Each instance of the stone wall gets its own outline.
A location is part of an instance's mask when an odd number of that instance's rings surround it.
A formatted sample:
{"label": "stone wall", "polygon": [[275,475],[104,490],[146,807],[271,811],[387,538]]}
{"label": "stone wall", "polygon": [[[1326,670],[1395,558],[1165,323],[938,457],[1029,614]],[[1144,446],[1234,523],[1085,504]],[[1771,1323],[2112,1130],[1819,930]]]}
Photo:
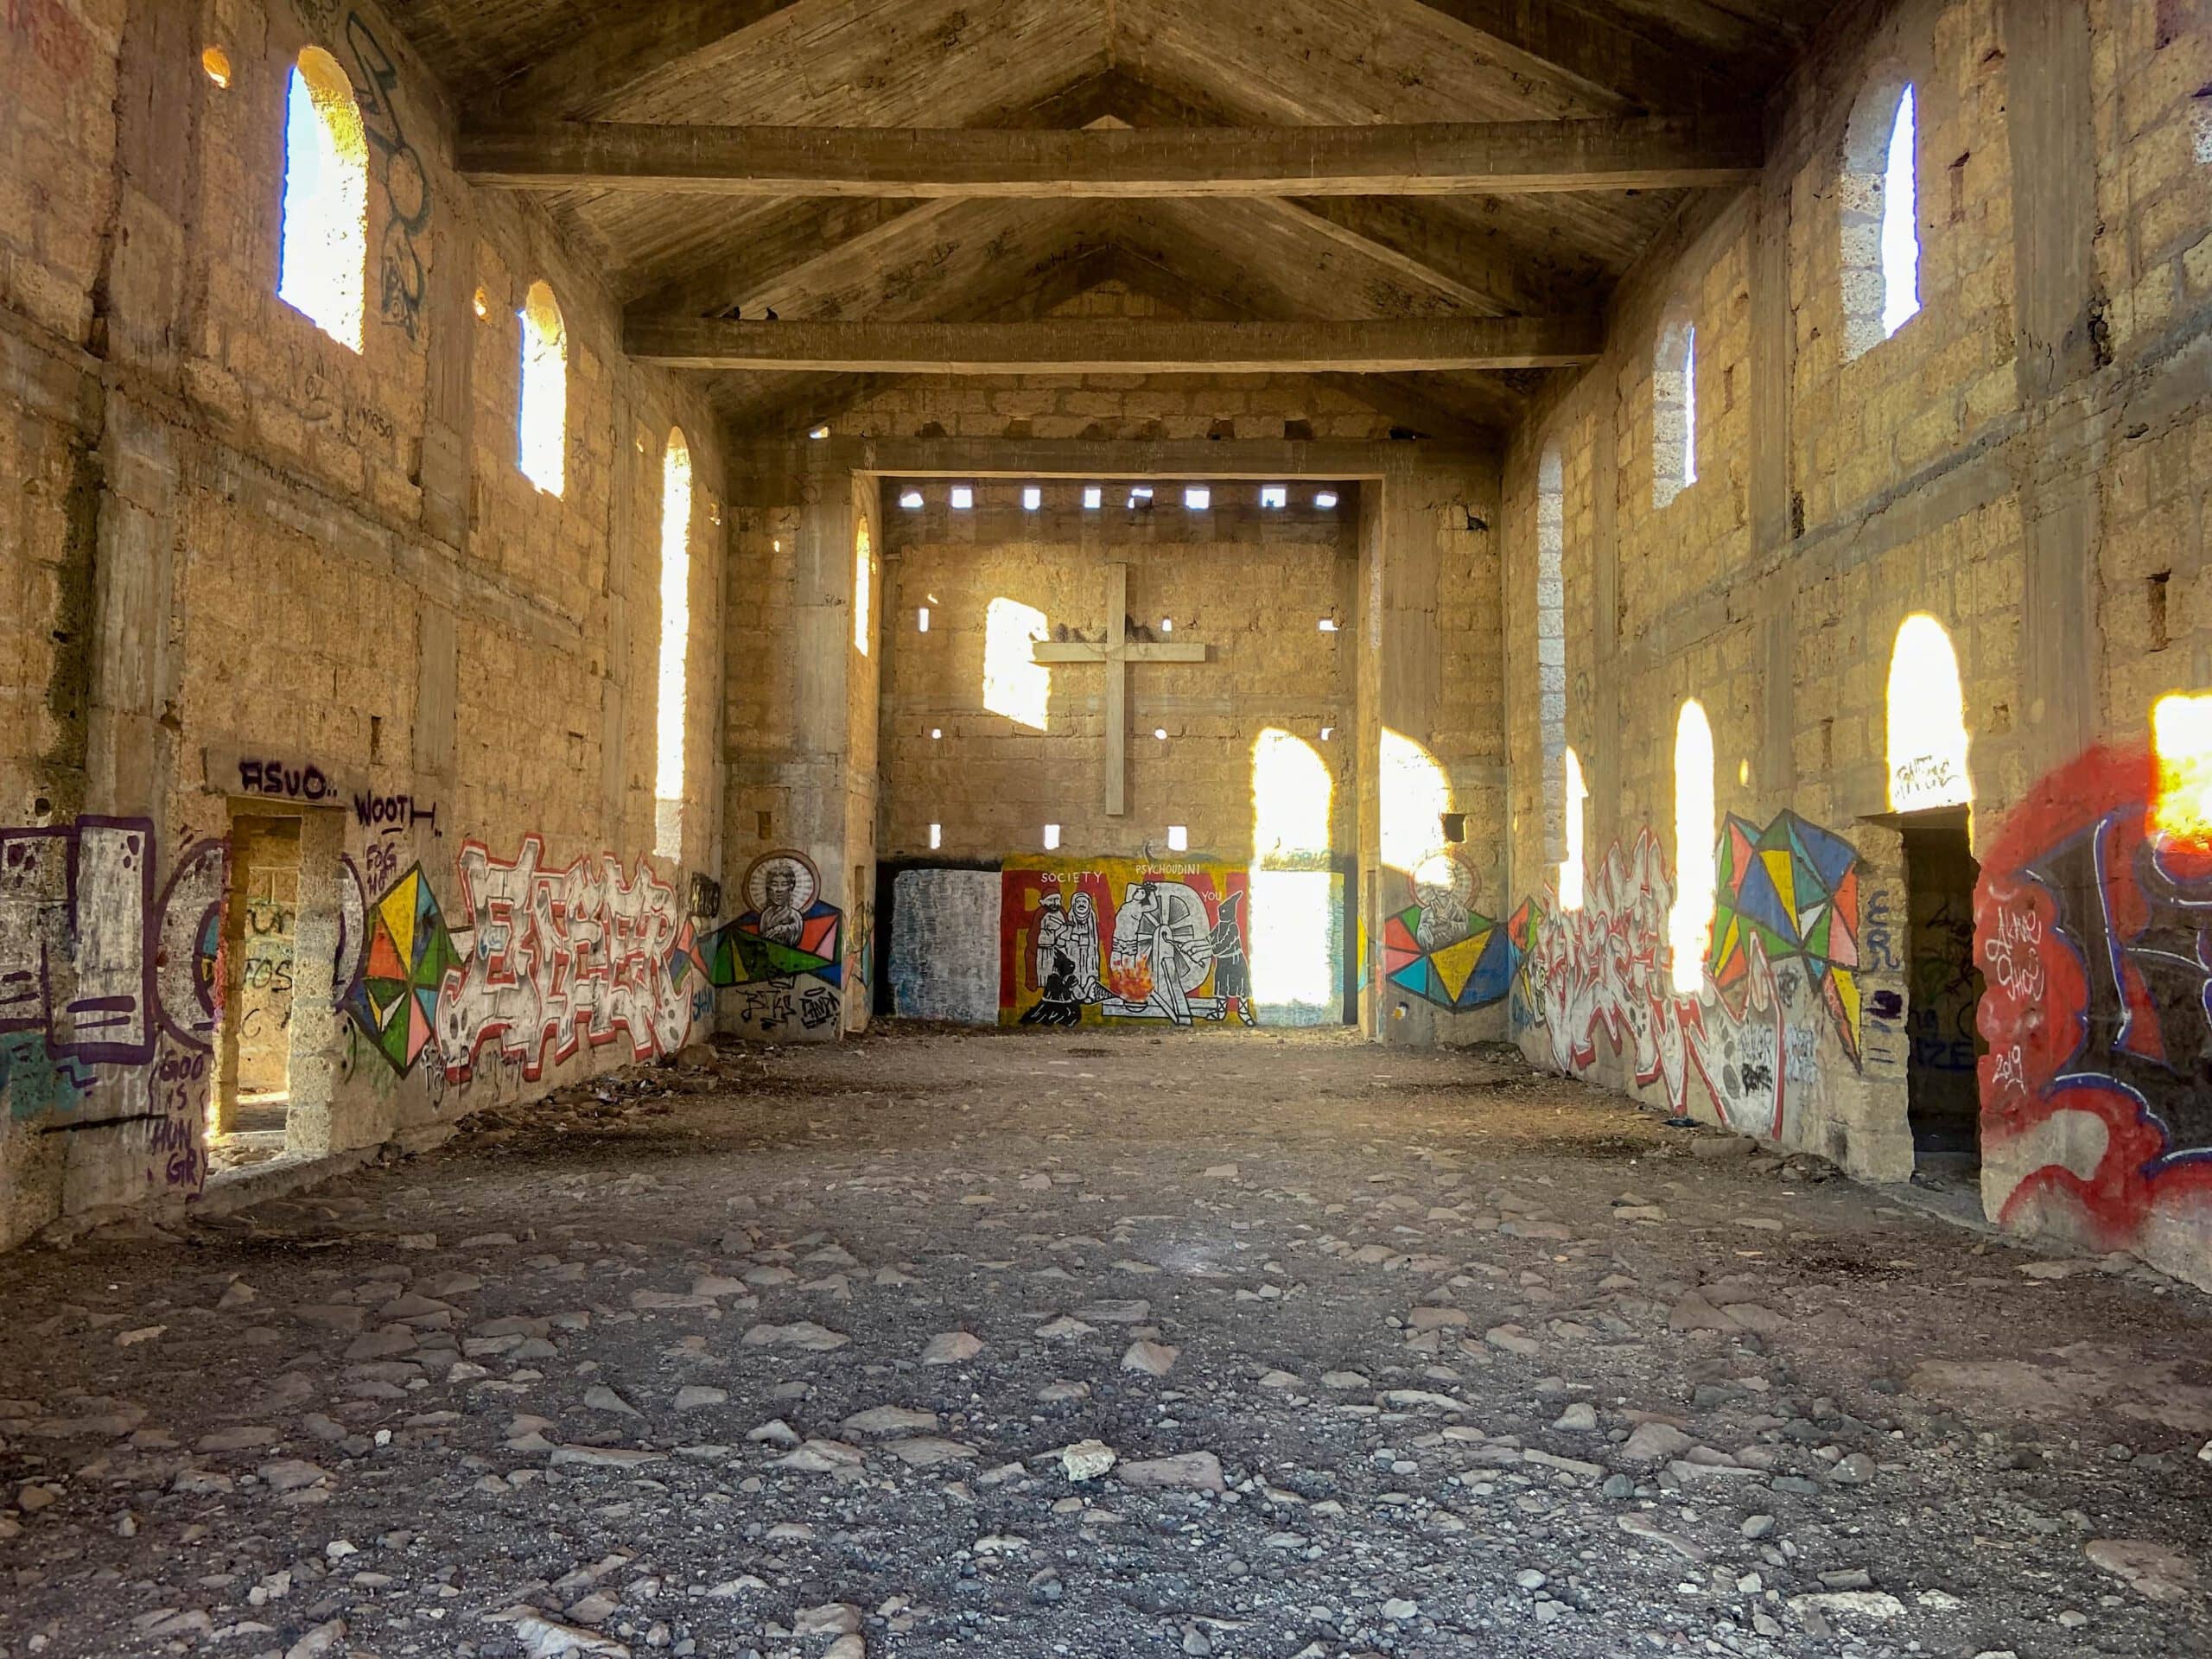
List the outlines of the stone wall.
{"label": "stone wall", "polygon": [[[1896,813],[1971,795],[1971,842],[1982,864],[1974,964],[1993,984],[1980,1012],[1983,1201],[1999,1220],[2148,1252],[2164,1267],[2212,1280],[2212,1234],[2195,1221],[2192,1151],[2212,1142],[2181,1112],[2148,1128],[2118,1084],[2094,1107],[2052,1098],[2058,1070],[2126,1073],[2146,1041],[2185,1073],[2207,1041],[2202,1007],[2139,978],[2111,993],[2164,1021],[2164,1039],[2121,1037],[2117,1001],[2086,1004],[2077,963],[2139,947],[2139,894],[2079,893],[2063,923],[2044,845],[2102,823],[2134,860],[2156,786],[2147,757],[2151,708],[2162,695],[2212,689],[2212,586],[2202,552],[2208,396],[2211,396],[2212,176],[2201,90],[2212,78],[2212,35],[2191,7],[1915,0],[1840,16],[1769,113],[1770,162],[1759,181],[1728,200],[1693,202],[1615,299],[1603,361],[1543,399],[1511,443],[1505,478],[1515,892],[1528,901],[1515,1023],[1537,1058],[1891,1180],[1914,1167],[1905,1106],[1912,994],[1902,954],[1907,899]],[[1910,80],[1916,97],[1920,312],[1866,346],[1866,270],[1849,239],[1866,206],[1866,135]],[[1544,772],[1537,637],[1545,454],[1560,459],[1567,734],[1589,781],[1581,911],[1561,906],[1556,865],[1560,780]],[[1713,731],[1720,932],[1679,990],[1669,922],[1686,855],[1675,831],[1677,721],[1694,697]],[[1892,644],[1916,613],[1935,619],[1955,655],[1968,746],[1963,780],[1890,734]],[[1698,480],[1655,505],[1655,378],[1669,323],[1695,321]],[[1730,895],[1745,855],[1790,851],[1816,902],[1793,938],[1727,928],[1755,900]],[[2147,896],[2189,889],[2192,868],[2158,855]],[[1942,697],[1923,680],[1898,700],[1926,732]],[[2072,806],[2042,782],[2070,767]],[[1814,934],[1821,905],[1850,930]]]}
{"label": "stone wall", "polygon": [[[360,1147],[687,1040],[712,1013],[682,951],[689,872],[720,866],[714,709],[727,480],[710,412],[671,378],[622,361],[617,307],[536,211],[467,190],[449,167],[454,115],[372,6],[55,0],[0,20],[0,466],[21,484],[0,514],[0,836],[29,874],[0,896],[11,952],[36,951],[50,991],[0,1009],[0,1238],[16,1239],[68,1211],[199,1190],[216,1057],[230,817],[237,805],[294,819],[302,837],[290,1051],[293,1146],[303,1151]],[[369,140],[367,323],[357,353],[276,298],[288,75],[308,44],[328,49],[352,79]],[[687,833],[680,859],[652,859],[661,454],[681,423],[696,465]],[[542,277],[563,308],[569,354],[565,490],[545,494],[517,468],[518,308]],[[416,996],[370,985],[396,943]],[[556,952],[604,969],[552,983]]]}
{"label": "stone wall", "polygon": [[[1262,512],[1254,483],[1211,483],[1207,510],[1187,509],[1182,483],[1162,482],[1135,509],[1128,482],[1103,485],[1101,507],[1085,511],[1079,481],[976,484],[973,510],[951,511],[945,482],[885,486],[887,549],[882,715],[885,856],[989,861],[1042,853],[1044,825],[1058,824],[1060,851],[1122,858],[1167,853],[1171,824],[1185,827],[1192,853],[1249,864],[1259,835],[1280,836],[1256,818],[1255,755],[1266,731],[1284,732],[1320,760],[1331,786],[1323,851],[1349,854],[1357,768],[1351,739],[1357,489],[1340,485],[1338,507],[1316,510],[1312,480],[1299,485],[1294,507]],[[1033,632],[1056,641],[1103,642],[1111,620],[1128,624],[1128,644],[1204,645],[1205,662],[1038,666],[1029,660]],[[1109,818],[1104,803],[1106,674],[1126,676],[1127,814]],[[1125,618],[1106,615],[1109,567],[1127,566]],[[1304,810],[1302,800],[1265,803],[1279,817]],[[905,511],[897,499],[912,486],[926,505]],[[1023,488],[1040,490],[1040,509],[1024,510]]]}

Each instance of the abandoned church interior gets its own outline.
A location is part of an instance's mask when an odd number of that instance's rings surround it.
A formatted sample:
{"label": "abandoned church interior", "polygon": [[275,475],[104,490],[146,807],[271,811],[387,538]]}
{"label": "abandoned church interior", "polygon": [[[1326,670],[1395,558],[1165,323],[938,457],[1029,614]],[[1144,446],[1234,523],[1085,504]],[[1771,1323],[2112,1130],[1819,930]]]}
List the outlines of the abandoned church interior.
{"label": "abandoned church interior", "polygon": [[2212,1652],[2212,0],[0,0],[0,1656],[1204,1656],[1251,1659],[1710,1654],[2037,1659]]}

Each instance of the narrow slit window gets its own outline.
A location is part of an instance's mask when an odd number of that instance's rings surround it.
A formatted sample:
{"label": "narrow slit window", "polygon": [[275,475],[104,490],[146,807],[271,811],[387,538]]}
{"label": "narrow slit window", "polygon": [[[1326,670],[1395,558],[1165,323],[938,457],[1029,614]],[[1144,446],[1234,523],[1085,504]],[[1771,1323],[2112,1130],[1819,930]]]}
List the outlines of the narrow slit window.
{"label": "narrow slit window", "polygon": [[1876,75],[1854,108],[1847,132],[1844,168],[1839,192],[1844,315],[1843,348],[1846,359],[1855,359],[1897,333],[1921,309],[1917,171],[1917,105],[1916,88],[1896,72]]}
{"label": "narrow slit window", "polygon": [[1663,509],[1697,480],[1696,365],[1696,329],[1685,311],[1679,308],[1669,312],[1659,332],[1652,382],[1653,505]]}
{"label": "narrow slit window", "polygon": [[1043,836],[1043,846],[1046,851],[1058,850],[1061,842],[1061,826],[1057,823],[1048,823],[1044,826]]}
{"label": "narrow slit window", "polygon": [[855,537],[854,606],[854,646],[863,658],[870,654],[872,636],[873,565],[871,537],[868,523],[864,518],[857,524]]}
{"label": "narrow slit window", "polygon": [[671,859],[681,859],[683,807],[685,793],[685,747],[690,574],[690,531],[693,507],[693,469],[687,441],[679,428],[671,431],[664,450],[661,537],[661,631],[659,650],[656,785],[656,853]]}
{"label": "narrow slit window", "polygon": [[931,627],[931,611],[927,606],[918,607],[918,632],[929,633]]}
{"label": "narrow slit window", "polygon": [[941,823],[932,823],[929,827],[929,847],[931,851],[940,850],[943,843],[943,829]]}
{"label": "narrow slit window", "polygon": [[1085,487],[1083,493],[1083,505],[1086,511],[1099,511],[1103,506],[1103,486],[1093,486]]}
{"label": "narrow slit window", "polygon": [[559,498],[564,492],[568,359],[564,318],[550,285],[542,280],[532,283],[519,315],[521,326],[521,391],[518,416],[519,465],[524,474],[543,492]]}
{"label": "narrow slit window", "polygon": [[346,71],[329,53],[311,46],[302,52],[291,73],[289,87],[278,296],[355,353],[363,350],[367,260],[367,140],[359,109]]}
{"label": "narrow slit window", "polygon": [[1022,497],[1022,505],[1025,511],[1033,512],[1040,511],[1042,505],[1042,491],[1040,486],[1030,486],[1024,488]]}
{"label": "narrow slit window", "polygon": [[1180,853],[1188,851],[1189,839],[1187,826],[1175,824],[1168,826],[1167,836],[1168,845],[1171,851]]}
{"label": "narrow slit window", "polygon": [[1537,509],[1538,560],[1535,585],[1536,673],[1547,861],[1558,861],[1564,856],[1566,798],[1564,761],[1567,747],[1567,678],[1563,582],[1564,508],[1563,464],[1557,447],[1547,447],[1539,463]]}

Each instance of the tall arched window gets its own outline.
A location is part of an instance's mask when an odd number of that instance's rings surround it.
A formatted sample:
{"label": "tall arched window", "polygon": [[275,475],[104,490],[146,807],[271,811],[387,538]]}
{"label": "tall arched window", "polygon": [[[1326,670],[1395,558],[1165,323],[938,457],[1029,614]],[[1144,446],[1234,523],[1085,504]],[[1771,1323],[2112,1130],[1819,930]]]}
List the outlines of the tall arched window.
{"label": "tall arched window", "polygon": [[1674,762],[1676,897],[1668,919],[1674,988],[1681,995],[1695,994],[1702,988],[1705,960],[1709,945],[1717,883],[1716,856],[1717,820],[1713,736],[1706,713],[1695,698],[1684,702],[1678,718]]}
{"label": "tall arched window", "polygon": [[1653,375],[1653,484],[1655,508],[1667,506],[1697,478],[1696,362],[1696,330],[1687,312],[1679,308],[1670,310],[1659,330]]}
{"label": "tall arched window", "polygon": [[868,655],[871,650],[873,588],[872,549],[868,524],[865,517],[857,520],[855,562],[854,632],[855,647],[863,656]]}
{"label": "tall arched window", "polygon": [[1563,466],[1556,445],[1547,447],[1540,461],[1537,504],[1538,562],[1535,600],[1538,686],[1545,819],[1545,858],[1557,862],[1563,855],[1566,803],[1562,767],[1566,742],[1567,709],[1563,579],[1564,517]]}
{"label": "tall arched window", "polygon": [[656,785],[656,852],[678,861],[682,855],[683,808],[685,793],[685,752],[690,563],[690,537],[692,506],[692,466],[685,436],[680,428],[671,430],[664,454],[661,543],[661,630],[659,651]]}
{"label": "tall arched window", "polygon": [[1896,334],[1920,308],[1916,91],[1898,73],[1878,75],[1860,99],[1847,130],[1840,200],[1846,356],[1853,359]]}
{"label": "tall arched window", "polygon": [[557,498],[564,492],[568,362],[564,320],[550,285],[539,280],[530,286],[521,313],[521,387],[518,422],[519,468],[541,490]]}
{"label": "tall arched window", "polygon": [[331,54],[311,46],[302,52],[289,76],[278,296],[356,353],[363,349],[367,257],[367,143],[362,118],[346,73]]}

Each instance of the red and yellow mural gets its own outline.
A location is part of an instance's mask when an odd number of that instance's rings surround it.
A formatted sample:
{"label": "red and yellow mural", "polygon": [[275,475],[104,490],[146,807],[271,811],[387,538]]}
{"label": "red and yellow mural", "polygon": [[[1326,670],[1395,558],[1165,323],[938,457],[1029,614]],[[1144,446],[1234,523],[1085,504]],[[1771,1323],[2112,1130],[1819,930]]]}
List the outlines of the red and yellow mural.
{"label": "red and yellow mural", "polygon": [[1250,983],[1249,874],[1239,867],[1119,860],[1047,860],[1003,870],[1001,910],[1001,1024],[1044,1026],[1156,1022],[1179,1027],[1254,1026],[1258,1020]]}

